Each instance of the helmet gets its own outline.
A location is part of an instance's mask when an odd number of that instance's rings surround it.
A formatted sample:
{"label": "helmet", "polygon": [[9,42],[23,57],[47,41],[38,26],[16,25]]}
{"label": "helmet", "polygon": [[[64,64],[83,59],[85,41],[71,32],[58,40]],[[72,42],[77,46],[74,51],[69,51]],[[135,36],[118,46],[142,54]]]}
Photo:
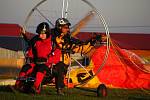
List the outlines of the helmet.
{"label": "helmet", "polygon": [[48,34],[50,31],[49,24],[47,22],[43,22],[41,23],[37,26],[36,33],[40,34],[43,33]]}
{"label": "helmet", "polygon": [[65,25],[69,25],[70,27],[71,23],[65,18],[58,18],[56,21],[55,26],[58,30],[59,28],[60,30],[61,26]]}

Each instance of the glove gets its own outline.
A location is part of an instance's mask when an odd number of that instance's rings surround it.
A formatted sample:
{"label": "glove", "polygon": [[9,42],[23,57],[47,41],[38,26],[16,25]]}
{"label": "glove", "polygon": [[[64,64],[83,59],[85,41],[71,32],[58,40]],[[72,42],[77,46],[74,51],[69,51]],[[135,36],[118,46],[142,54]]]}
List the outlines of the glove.
{"label": "glove", "polygon": [[29,64],[33,62],[33,58],[29,57],[26,57],[26,64]]}
{"label": "glove", "polygon": [[96,35],[96,37],[94,37],[94,38],[90,40],[90,44],[93,46],[94,46],[96,42],[101,42],[102,40],[102,36],[100,35]]}
{"label": "glove", "polygon": [[102,38],[102,36],[100,35],[96,35],[95,40],[96,38],[96,40],[101,42]]}
{"label": "glove", "polygon": [[90,42],[91,45],[94,46],[96,42],[96,39],[91,39]]}

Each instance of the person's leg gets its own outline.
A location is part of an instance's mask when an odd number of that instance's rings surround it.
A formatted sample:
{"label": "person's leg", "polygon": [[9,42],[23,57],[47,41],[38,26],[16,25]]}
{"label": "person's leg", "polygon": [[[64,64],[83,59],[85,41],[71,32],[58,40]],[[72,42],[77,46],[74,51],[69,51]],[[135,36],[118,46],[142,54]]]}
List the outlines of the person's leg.
{"label": "person's leg", "polygon": [[[25,77],[30,73],[32,72],[33,68],[33,66],[29,64],[27,64],[23,66],[19,74],[18,78]],[[16,89],[20,89],[22,85],[22,84],[21,80],[17,79],[19,80],[16,80],[15,87]]]}
{"label": "person's leg", "polygon": [[39,94],[41,90],[41,87],[40,86],[44,78],[44,77],[46,74],[48,67],[46,65],[42,64],[40,65],[35,66],[37,67],[36,79],[34,83],[35,92]]}
{"label": "person's leg", "polygon": [[64,82],[65,68],[63,67],[67,66],[62,62],[57,63],[54,67],[55,82],[55,83],[57,91],[58,94],[63,95],[64,93],[63,94],[63,89],[65,86]]}

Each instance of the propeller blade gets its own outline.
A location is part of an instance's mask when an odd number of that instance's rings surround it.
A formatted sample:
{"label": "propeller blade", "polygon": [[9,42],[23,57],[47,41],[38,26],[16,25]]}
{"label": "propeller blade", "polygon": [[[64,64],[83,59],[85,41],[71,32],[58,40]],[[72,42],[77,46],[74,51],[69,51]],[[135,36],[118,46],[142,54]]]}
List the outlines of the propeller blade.
{"label": "propeller blade", "polygon": [[71,33],[72,38],[73,37],[79,33],[81,28],[82,28],[89,22],[92,17],[93,19],[94,14],[95,15],[94,11],[90,11],[86,16],[77,23],[74,29]]}

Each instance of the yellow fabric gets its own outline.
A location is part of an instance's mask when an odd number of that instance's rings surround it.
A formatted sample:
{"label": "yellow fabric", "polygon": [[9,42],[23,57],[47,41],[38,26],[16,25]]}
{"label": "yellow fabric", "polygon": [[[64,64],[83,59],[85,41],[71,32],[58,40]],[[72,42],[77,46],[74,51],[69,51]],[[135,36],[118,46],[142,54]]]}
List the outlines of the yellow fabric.
{"label": "yellow fabric", "polygon": [[[65,53],[64,56],[64,63],[67,65],[69,65],[71,59],[70,58],[69,54],[67,53]],[[62,58],[61,56],[61,60],[62,62]]]}
{"label": "yellow fabric", "polygon": [[[71,48],[73,52],[77,53],[81,53],[81,51],[84,55],[85,54],[91,50],[93,46],[91,46],[90,41],[88,44],[80,45],[78,45],[72,44],[72,47]],[[57,46],[58,45],[61,49],[62,47],[62,43],[64,43],[63,36],[65,35],[60,35],[62,36],[56,37]],[[69,54],[68,53],[64,53],[64,63],[67,65],[69,65],[71,59],[70,58]],[[64,51],[66,48],[70,48],[70,45],[69,44],[65,44],[63,47]],[[63,59],[61,55],[61,57],[61,62]]]}
{"label": "yellow fabric", "polygon": [[93,46],[91,46],[90,41],[88,44],[84,45],[78,45],[74,47],[73,51],[76,53],[81,53],[82,51],[83,54],[90,51]]}

